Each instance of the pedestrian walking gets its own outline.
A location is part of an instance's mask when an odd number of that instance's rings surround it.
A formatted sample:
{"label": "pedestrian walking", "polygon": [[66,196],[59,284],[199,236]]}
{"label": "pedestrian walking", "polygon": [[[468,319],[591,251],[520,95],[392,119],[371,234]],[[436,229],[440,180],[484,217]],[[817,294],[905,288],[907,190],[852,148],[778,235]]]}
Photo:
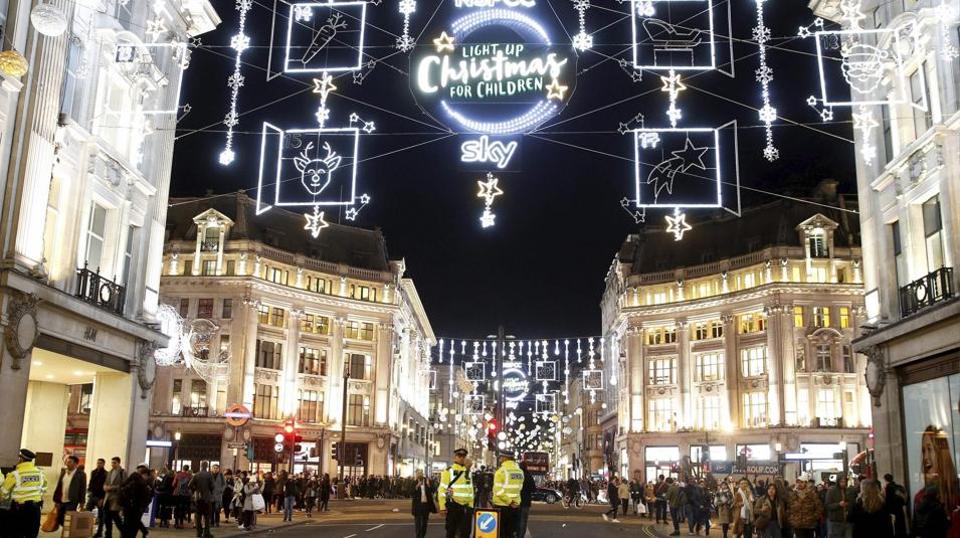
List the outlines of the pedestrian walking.
{"label": "pedestrian walking", "polygon": [[758,498],[755,504],[755,518],[754,525],[757,532],[765,538],[781,538],[782,534],[781,530],[786,521],[785,512],[785,506],[782,498],[775,483],[771,482],[767,487],[765,495]]}
{"label": "pedestrian walking", "polygon": [[316,506],[316,502],[318,495],[318,490],[319,484],[316,478],[311,476],[306,483],[304,494],[304,503],[307,515],[307,517],[312,517],[312,513]]}
{"label": "pedestrian walking", "polygon": [[621,522],[617,518],[619,506],[620,504],[618,490],[618,481],[616,477],[611,477],[608,482],[606,492],[608,501],[611,507],[608,511],[602,514],[603,520],[610,521],[617,523]]}
{"label": "pedestrian walking", "polygon": [[728,481],[724,480],[719,484],[718,491],[715,498],[715,502],[717,513],[717,522],[721,528],[723,538],[728,538],[728,534],[731,524],[733,524],[735,515],[734,506],[734,494]]}
{"label": "pedestrian walking", "polygon": [[670,516],[674,530],[669,536],[680,536],[680,524],[682,512],[686,503],[685,494],[684,490],[681,484],[676,481],[671,477],[666,479],[666,483],[668,486],[666,494],[666,501],[670,512]]}
{"label": "pedestrian walking", "polygon": [[625,516],[628,514],[630,501],[630,486],[625,479],[620,479],[617,488],[617,496],[619,499],[621,513]]}
{"label": "pedestrian walking", "polygon": [[[221,506],[223,510],[223,521],[229,524],[230,516],[233,510],[232,502],[234,497],[235,487],[235,479],[231,469],[227,469],[223,475],[224,484],[221,499]],[[215,521],[215,525],[219,527],[219,521]]]}
{"label": "pedestrian walking", "polygon": [[658,482],[654,487],[655,499],[655,512],[657,525],[661,523],[666,524],[667,520],[667,503],[666,494],[670,484],[669,485],[662,474],[658,476]]}
{"label": "pedestrian walking", "polygon": [[46,476],[35,465],[36,454],[30,450],[25,448],[19,451],[17,465],[5,478],[0,489],[0,498],[11,501],[8,524],[16,537],[36,538],[40,529],[41,506],[43,496],[47,488]]}
{"label": "pedestrian walking", "polygon": [[97,458],[95,467],[91,472],[87,487],[87,493],[88,495],[85,510],[91,512],[97,508],[97,529],[94,536],[99,538],[102,534],[104,517],[103,501],[105,497],[104,487],[107,476],[107,472],[105,468],[105,460],[102,458]]}
{"label": "pedestrian walking", "polygon": [[86,489],[86,476],[83,470],[78,469],[79,460],[76,456],[70,455],[65,460],[65,468],[61,470],[53,496],[53,501],[58,509],[58,525],[63,527],[65,515],[69,511],[73,511],[82,506]]}
{"label": "pedestrian walking", "polygon": [[885,501],[881,493],[879,485],[875,480],[865,479],[860,482],[860,494],[858,498],[848,511],[847,522],[851,527],[852,538],[893,538],[893,525],[891,519],[892,514],[886,509]]}
{"label": "pedestrian walking", "polygon": [[835,484],[827,492],[826,510],[827,516],[827,530],[828,538],[849,538],[849,533],[847,527],[847,514],[849,509],[856,501],[857,494],[855,489],[848,486],[847,476],[840,476]]}
{"label": "pedestrian walking", "polygon": [[328,504],[332,490],[332,486],[329,474],[325,472],[321,481],[320,480],[319,495],[320,505],[319,510],[324,512],[329,511]]}
{"label": "pedestrian walking", "polygon": [[197,538],[211,538],[212,536],[210,529],[212,517],[212,506],[214,486],[214,479],[208,468],[209,463],[203,460],[199,472],[192,476],[188,485],[191,496],[196,508],[195,513],[195,526]]}
{"label": "pedestrian walking", "polygon": [[738,488],[734,497],[734,502],[733,511],[735,519],[733,533],[736,538],[751,538],[753,534],[754,508],[755,500],[753,493],[752,487],[747,479],[742,479],[738,484]]}
{"label": "pedestrian walking", "polygon": [[414,490],[410,492],[411,500],[411,509],[415,524],[415,532],[416,538],[425,538],[428,526],[429,518],[429,514],[438,512],[434,497],[436,493],[436,489],[432,482],[422,471],[418,470],[416,474],[416,481]]}
{"label": "pedestrian walking", "polygon": [[152,493],[148,485],[150,473],[148,468],[141,464],[136,471],[127,476],[117,490],[116,498],[122,517],[120,528],[122,538],[136,538],[137,534],[145,529],[142,520],[142,516],[150,504]]}
{"label": "pedestrian walking", "polygon": [[283,505],[283,521],[288,522],[292,522],[293,512],[297,499],[300,495],[299,485],[296,479],[290,476],[286,471],[281,471],[281,479],[278,483],[282,489]]}
{"label": "pedestrian walking", "polygon": [[520,493],[520,515],[518,528],[516,534],[517,538],[524,538],[526,534],[529,516],[532,504],[532,497],[537,488],[536,482],[532,474],[528,469],[526,463],[522,463],[520,466],[524,476],[522,487]]}
{"label": "pedestrian walking", "polygon": [[121,458],[114,456],[111,460],[111,468],[107,475],[104,487],[105,495],[103,505],[105,533],[106,538],[112,538],[113,527],[116,526],[118,532],[123,533],[121,514],[122,507],[119,501],[119,490],[127,477],[126,471],[121,467]]}
{"label": "pedestrian walking", "polygon": [[190,509],[191,491],[189,485],[192,478],[189,465],[183,465],[182,469],[175,474],[172,484],[173,494],[175,528],[182,529]]}
{"label": "pedestrian walking", "polygon": [[894,534],[895,538],[907,538],[907,504],[908,496],[905,488],[901,485],[896,483],[892,474],[888,473],[884,475],[885,486],[884,491],[885,509],[894,516]]}
{"label": "pedestrian walking", "polygon": [[790,525],[796,538],[814,538],[814,533],[824,512],[822,503],[811,484],[813,478],[807,473],[803,473],[798,478],[794,490],[790,493],[787,501]]}
{"label": "pedestrian walking", "polygon": [[220,512],[223,505],[223,497],[227,481],[218,464],[214,464],[211,469],[211,478],[212,484],[210,505],[211,517],[211,525],[214,527],[219,527],[221,517]]}

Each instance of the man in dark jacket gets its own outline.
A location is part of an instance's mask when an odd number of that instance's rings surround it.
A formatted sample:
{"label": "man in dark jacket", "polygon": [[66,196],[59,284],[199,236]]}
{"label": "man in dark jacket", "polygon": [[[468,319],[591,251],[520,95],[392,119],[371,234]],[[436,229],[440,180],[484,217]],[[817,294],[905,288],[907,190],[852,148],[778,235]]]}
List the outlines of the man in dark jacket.
{"label": "man in dark jacket", "polygon": [[532,496],[537,487],[533,476],[527,468],[526,461],[519,466],[523,469],[524,479],[521,491],[520,512],[519,523],[516,535],[519,538],[524,538],[526,534],[528,518],[532,503]]}
{"label": "man in dark jacket", "polygon": [[418,470],[416,474],[416,480],[414,488],[410,493],[412,504],[412,514],[415,519],[415,526],[416,538],[425,538],[429,519],[430,513],[437,513],[437,508],[433,498],[436,493],[436,486],[430,478],[424,476],[423,472]]}
{"label": "man in dark jacket", "polygon": [[62,469],[53,494],[53,501],[58,505],[58,525],[63,525],[66,512],[75,510],[83,504],[86,487],[86,476],[83,470],[78,469],[79,459],[72,455],[67,457],[65,463],[66,467]]}
{"label": "man in dark jacket", "polygon": [[201,463],[201,470],[192,477],[189,483],[189,488],[196,506],[196,515],[195,519],[196,535],[199,538],[212,538],[210,528],[212,516],[212,502],[214,485],[212,476],[208,469],[208,462],[205,461]]}
{"label": "man in dark jacket", "polygon": [[894,534],[895,538],[906,538],[908,534],[906,521],[907,495],[905,488],[895,482],[892,474],[888,473],[884,475],[885,487],[884,491],[885,497],[885,507],[888,512],[894,516]]}
{"label": "man in dark jacket", "polygon": [[607,493],[608,501],[611,507],[611,509],[601,515],[606,520],[611,521],[610,517],[612,514],[612,522],[619,523],[617,516],[620,503],[618,493],[618,481],[616,477],[611,477],[607,485]]}
{"label": "man in dark jacket", "polygon": [[142,517],[151,500],[151,491],[147,483],[150,478],[150,470],[141,464],[137,470],[129,475],[117,489],[117,502],[121,509],[123,521],[121,527],[121,537],[126,538],[136,538],[137,534],[144,528],[142,524]]}
{"label": "man in dark jacket", "polygon": [[88,498],[85,508],[86,511],[91,511],[95,508],[98,508],[98,513],[97,530],[95,534],[98,537],[102,535],[104,518],[103,517],[103,502],[105,495],[104,486],[107,476],[107,472],[105,468],[105,461],[102,457],[96,460],[96,467],[90,474],[90,478],[87,486]]}

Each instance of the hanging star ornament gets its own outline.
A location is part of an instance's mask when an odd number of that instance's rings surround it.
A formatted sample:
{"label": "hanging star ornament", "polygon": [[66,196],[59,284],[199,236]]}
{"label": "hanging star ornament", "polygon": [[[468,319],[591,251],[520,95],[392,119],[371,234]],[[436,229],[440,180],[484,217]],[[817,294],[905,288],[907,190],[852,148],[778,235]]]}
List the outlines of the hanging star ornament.
{"label": "hanging star ornament", "polygon": [[314,205],[312,213],[305,213],[304,215],[306,222],[304,229],[310,231],[312,237],[317,238],[323,229],[330,225],[324,220],[324,212],[319,210],[319,205]]}
{"label": "hanging star ornament", "polygon": [[692,229],[692,226],[686,223],[685,219],[686,215],[678,210],[675,210],[673,216],[667,215],[665,219],[668,225],[666,229],[666,233],[672,233],[676,242],[682,240],[684,233]]}
{"label": "hanging star ornament", "polygon": [[496,197],[502,195],[503,191],[498,186],[499,179],[488,172],[486,181],[477,181],[479,191],[476,197],[484,199],[487,205],[492,205]]}
{"label": "hanging star ornament", "polygon": [[338,88],[332,83],[333,77],[328,73],[324,72],[320,78],[313,78],[314,88],[311,92],[320,94],[321,100],[325,102],[330,92],[331,93]]}
{"label": "hanging star ornament", "polygon": [[449,35],[444,31],[442,31],[440,36],[432,41],[436,45],[436,50],[439,54],[445,51],[454,52],[454,37]]}
{"label": "hanging star ornament", "polygon": [[556,78],[553,78],[552,82],[546,87],[547,91],[547,99],[556,99],[562,102],[564,94],[567,90],[569,86],[561,85]]}

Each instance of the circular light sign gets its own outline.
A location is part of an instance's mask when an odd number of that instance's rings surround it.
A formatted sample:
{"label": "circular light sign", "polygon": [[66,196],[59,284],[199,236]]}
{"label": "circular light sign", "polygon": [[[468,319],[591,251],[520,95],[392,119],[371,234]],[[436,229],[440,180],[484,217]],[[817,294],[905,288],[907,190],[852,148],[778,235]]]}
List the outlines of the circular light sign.
{"label": "circular light sign", "polygon": [[[570,45],[555,45],[548,30],[525,10],[500,8],[459,9],[447,27],[437,28],[426,39],[433,45],[421,47],[412,54],[410,76],[412,90],[419,105],[436,120],[457,131],[494,135],[508,135],[530,132],[560,112],[573,92],[576,79],[576,54]],[[525,7],[534,7],[531,0]]]}
{"label": "circular light sign", "polygon": [[503,370],[502,390],[503,396],[507,402],[517,402],[524,399],[527,394],[529,386],[526,375],[520,368],[512,367]]}

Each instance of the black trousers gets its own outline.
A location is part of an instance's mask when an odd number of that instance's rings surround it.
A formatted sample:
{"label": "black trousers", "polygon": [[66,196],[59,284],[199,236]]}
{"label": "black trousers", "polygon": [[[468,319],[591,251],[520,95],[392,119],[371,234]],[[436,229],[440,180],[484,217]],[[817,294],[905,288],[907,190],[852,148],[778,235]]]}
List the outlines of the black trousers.
{"label": "black trousers", "polygon": [[210,502],[205,500],[197,500],[196,505],[195,520],[196,534],[197,538],[209,536],[211,535],[210,531],[212,515],[212,507]]}
{"label": "black trousers", "polygon": [[143,511],[135,508],[124,508],[122,512],[123,521],[120,527],[122,538],[136,538],[142,527],[142,519]]}
{"label": "black trousers", "polygon": [[122,523],[120,516],[120,512],[112,510],[106,508],[106,502],[105,502],[103,523],[106,529],[106,538],[112,538],[113,534],[113,527],[115,523],[118,530],[122,535],[123,530]]}
{"label": "black trousers", "polygon": [[470,538],[472,527],[472,508],[449,502],[446,506],[447,510],[446,521],[445,525],[447,538]]}
{"label": "black trousers", "polygon": [[520,524],[520,517],[521,513],[519,507],[513,507],[506,506],[498,508],[500,512],[500,538],[524,538],[521,536],[516,536],[519,530]]}
{"label": "black trousers", "polygon": [[40,503],[29,502],[21,504],[14,503],[11,507],[10,513],[12,526],[15,531],[14,535],[20,538],[36,538],[40,530],[41,508]]}
{"label": "black trousers", "polygon": [[427,531],[430,512],[429,507],[420,507],[414,511],[415,527],[415,532],[416,538],[425,538]]}

